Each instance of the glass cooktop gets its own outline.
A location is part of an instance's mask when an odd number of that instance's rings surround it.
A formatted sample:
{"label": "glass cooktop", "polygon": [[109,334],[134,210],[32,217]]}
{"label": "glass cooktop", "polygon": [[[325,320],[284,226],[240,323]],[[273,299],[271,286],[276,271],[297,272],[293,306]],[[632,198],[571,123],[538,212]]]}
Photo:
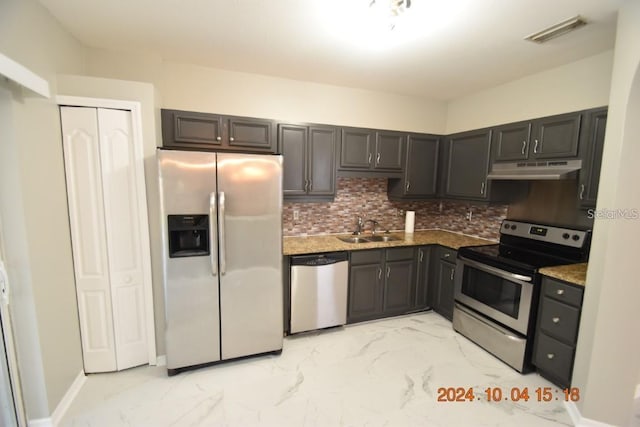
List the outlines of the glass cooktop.
{"label": "glass cooktop", "polygon": [[459,255],[469,259],[488,264],[498,268],[509,270],[516,269],[520,271],[524,270],[528,273],[533,274],[540,268],[571,263],[568,259],[562,258],[538,252],[512,247],[502,244],[495,244],[481,246],[463,247],[459,249]]}

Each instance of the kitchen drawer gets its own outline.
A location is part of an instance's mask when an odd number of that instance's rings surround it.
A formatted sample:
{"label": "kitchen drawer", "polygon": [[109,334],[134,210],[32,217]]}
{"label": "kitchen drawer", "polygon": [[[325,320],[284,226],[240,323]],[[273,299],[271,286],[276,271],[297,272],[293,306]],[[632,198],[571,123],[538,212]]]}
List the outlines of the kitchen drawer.
{"label": "kitchen drawer", "polygon": [[583,291],[581,288],[552,279],[547,277],[543,277],[543,295],[566,303],[576,307],[580,307],[582,303]]}
{"label": "kitchen drawer", "polygon": [[543,333],[538,333],[536,337],[536,341],[534,350],[533,363],[543,374],[548,373],[558,385],[566,387],[570,385],[574,356],[574,347],[565,344]]}
{"label": "kitchen drawer", "polygon": [[544,297],[541,306],[539,326],[546,334],[572,345],[576,342],[579,323],[580,313],[579,309],[554,300],[548,297]]}
{"label": "kitchen drawer", "polygon": [[440,258],[449,262],[454,263],[456,262],[457,251],[456,250],[444,247],[440,247],[439,250],[440,254]]}
{"label": "kitchen drawer", "polygon": [[379,249],[375,250],[371,250],[351,251],[351,263],[356,265],[361,264],[378,264],[382,262],[383,258],[383,249]]}
{"label": "kitchen drawer", "polygon": [[407,248],[390,248],[386,250],[386,261],[412,260],[414,257],[414,249],[412,246]]}

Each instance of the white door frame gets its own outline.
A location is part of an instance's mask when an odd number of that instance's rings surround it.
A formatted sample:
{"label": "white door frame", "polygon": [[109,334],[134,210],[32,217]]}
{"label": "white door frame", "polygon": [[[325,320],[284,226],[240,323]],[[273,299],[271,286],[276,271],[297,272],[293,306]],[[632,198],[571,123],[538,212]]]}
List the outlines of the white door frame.
{"label": "white door frame", "polygon": [[145,306],[148,353],[150,365],[157,365],[155,326],[152,282],[149,231],[144,166],[144,157],[142,127],[141,103],[136,101],[128,101],[98,98],[94,98],[70,96],[57,96],[56,101],[59,106],[70,106],[100,108],[127,110],[131,112],[132,132],[137,167],[135,171],[138,194],[145,195],[138,198],[138,208],[140,213],[142,257],[144,281],[144,302]]}
{"label": "white door frame", "polygon": [[[26,414],[22,392],[22,386],[18,364],[11,316],[11,290],[8,275],[5,269],[0,270],[2,285],[4,292],[0,296],[0,308],[2,325],[8,368],[8,373],[11,383],[13,402],[16,414],[18,426],[27,426]],[[5,259],[3,254],[5,254],[1,221],[0,224],[0,264],[4,264]]]}

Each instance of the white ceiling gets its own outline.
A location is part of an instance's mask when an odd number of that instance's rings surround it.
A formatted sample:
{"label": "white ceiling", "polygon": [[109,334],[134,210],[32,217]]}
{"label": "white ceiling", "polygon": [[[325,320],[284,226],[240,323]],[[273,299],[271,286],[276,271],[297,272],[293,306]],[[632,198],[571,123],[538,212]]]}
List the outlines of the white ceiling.
{"label": "white ceiling", "polygon": [[[39,0],[78,40],[90,47],[159,54],[168,61],[184,62],[219,68],[445,100],[454,98],[611,49],[614,45],[616,12],[623,0],[415,0],[391,33],[385,27],[373,32],[362,26],[368,17],[370,0]],[[525,36],[578,14],[586,18],[591,24],[540,46],[523,40]]]}

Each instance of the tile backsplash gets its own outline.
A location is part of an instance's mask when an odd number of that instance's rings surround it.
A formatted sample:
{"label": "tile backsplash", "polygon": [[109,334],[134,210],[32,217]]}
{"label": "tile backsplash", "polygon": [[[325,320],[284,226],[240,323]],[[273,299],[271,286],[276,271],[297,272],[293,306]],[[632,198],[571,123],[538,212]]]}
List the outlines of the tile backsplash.
{"label": "tile backsplash", "polygon": [[[283,211],[283,232],[285,236],[294,236],[303,234],[312,235],[332,233],[348,233],[354,230],[357,216],[378,221],[382,230],[404,230],[404,211],[415,210],[415,230],[439,228],[497,240],[500,222],[506,217],[508,205],[486,205],[463,201],[448,201],[432,200],[416,202],[400,202],[387,200],[387,178],[349,178],[339,177],[337,181],[337,193],[334,201],[329,203],[285,203]],[[294,220],[294,211],[298,212],[298,219]],[[471,221],[466,218],[471,209]],[[365,230],[369,230],[371,225],[368,223]]]}

